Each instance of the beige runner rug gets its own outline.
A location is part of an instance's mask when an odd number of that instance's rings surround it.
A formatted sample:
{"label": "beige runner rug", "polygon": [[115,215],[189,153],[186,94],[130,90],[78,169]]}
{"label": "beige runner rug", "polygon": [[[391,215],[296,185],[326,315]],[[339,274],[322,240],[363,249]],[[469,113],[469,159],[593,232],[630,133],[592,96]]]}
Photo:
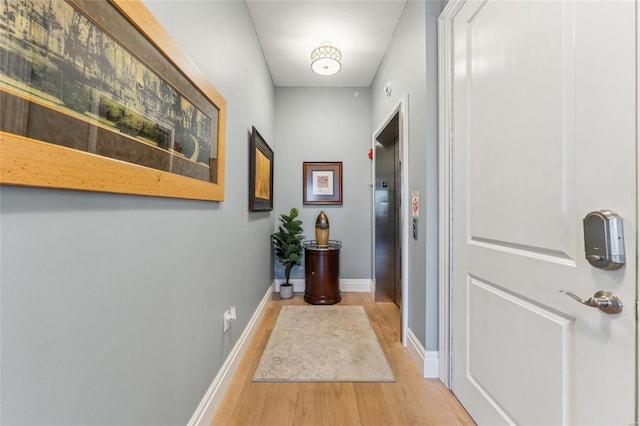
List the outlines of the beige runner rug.
{"label": "beige runner rug", "polygon": [[353,382],[394,382],[395,379],[363,306],[306,306],[283,306],[255,373],[253,381],[309,382],[336,381]]}

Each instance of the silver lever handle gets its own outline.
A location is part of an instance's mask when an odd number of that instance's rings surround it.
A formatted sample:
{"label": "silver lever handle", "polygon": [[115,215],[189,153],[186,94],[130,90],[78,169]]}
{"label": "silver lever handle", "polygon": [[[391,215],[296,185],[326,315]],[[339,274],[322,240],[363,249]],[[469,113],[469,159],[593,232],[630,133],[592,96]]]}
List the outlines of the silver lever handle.
{"label": "silver lever handle", "polygon": [[616,314],[621,312],[623,308],[623,305],[620,299],[614,294],[608,291],[598,291],[591,297],[589,299],[583,300],[578,296],[571,292],[563,290],[559,292],[566,294],[586,306],[595,307],[608,314]]}

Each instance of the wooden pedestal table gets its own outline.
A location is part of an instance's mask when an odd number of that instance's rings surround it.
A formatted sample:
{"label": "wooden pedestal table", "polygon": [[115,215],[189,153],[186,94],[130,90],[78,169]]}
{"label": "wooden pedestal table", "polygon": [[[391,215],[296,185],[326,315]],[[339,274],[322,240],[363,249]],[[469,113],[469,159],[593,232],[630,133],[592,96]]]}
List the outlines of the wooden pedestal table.
{"label": "wooden pedestal table", "polygon": [[328,240],[328,246],[319,246],[315,240],[304,242],[305,254],[305,287],[304,300],[308,303],[317,305],[328,304],[334,304],[341,301],[341,295],[339,281],[339,270],[341,241]]}

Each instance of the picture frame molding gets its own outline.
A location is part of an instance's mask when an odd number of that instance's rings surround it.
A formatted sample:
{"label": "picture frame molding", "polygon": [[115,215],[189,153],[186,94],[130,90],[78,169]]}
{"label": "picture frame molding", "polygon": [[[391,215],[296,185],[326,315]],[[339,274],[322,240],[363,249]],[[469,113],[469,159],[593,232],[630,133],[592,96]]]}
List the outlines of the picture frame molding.
{"label": "picture frame molding", "polygon": [[[343,201],[342,194],[342,162],[303,162],[303,205],[342,205]],[[331,194],[324,194],[314,193],[313,188],[313,173],[324,172],[330,173],[331,181]]]}
{"label": "picture frame molding", "polygon": [[[140,33],[150,44],[189,84],[218,110],[216,141],[217,146],[216,167],[210,169],[215,175],[214,183],[103,156],[0,130],[0,185],[30,186],[139,195],[218,201],[224,201],[225,153],[226,113],[226,101],[197,67],[176,44],[159,22],[141,1],[121,0],[103,0],[108,4],[112,5],[136,31]],[[76,0],[67,2],[76,9],[83,2]]]}
{"label": "picture frame molding", "polygon": [[[249,158],[250,162],[249,167],[250,172],[249,181],[249,212],[266,211],[273,211],[273,205],[274,152],[254,126],[252,126],[249,148]],[[268,185],[269,199],[261,197],[256,193],[256,184],[260,178],[258,174],[258,151],[269,161],[269,181]]]}

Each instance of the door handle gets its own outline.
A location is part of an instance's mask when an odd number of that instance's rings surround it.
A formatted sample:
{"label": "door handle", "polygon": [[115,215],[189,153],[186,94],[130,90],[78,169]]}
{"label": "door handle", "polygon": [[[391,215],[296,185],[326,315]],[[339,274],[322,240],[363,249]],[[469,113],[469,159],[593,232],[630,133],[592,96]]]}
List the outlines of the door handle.
{"label": "door handle", "polygon": [[598,291],[591,297],[589,299],[583,300],[578,296],[571,292],[563,290],[558,290],[562,293],[566,294],[586,306],[595,307],[608,314],[616,314],[621,312],[623,308],[623,305],[621,301],[615,294],[608,291]]}

